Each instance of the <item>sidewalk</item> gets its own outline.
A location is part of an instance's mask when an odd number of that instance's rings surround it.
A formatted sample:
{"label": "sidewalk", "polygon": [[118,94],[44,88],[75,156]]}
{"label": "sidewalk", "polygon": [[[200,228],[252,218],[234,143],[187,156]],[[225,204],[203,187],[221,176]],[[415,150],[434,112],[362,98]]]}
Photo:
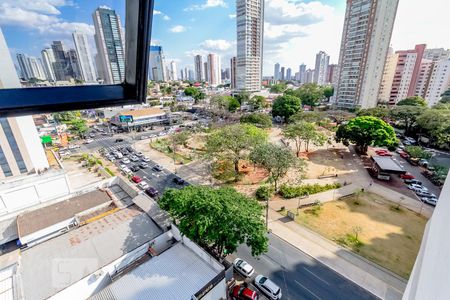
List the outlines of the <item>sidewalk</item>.
{"label": "sidewalk", "polygon": [[338,273],[369,291],[378,297],[382,299],[394,300],[401,299],[407,283],[404,279],[389,271],[339,246],[311,231],[284,217],[271,209],[269,212],[269,228],[274,234],[311,256]]}

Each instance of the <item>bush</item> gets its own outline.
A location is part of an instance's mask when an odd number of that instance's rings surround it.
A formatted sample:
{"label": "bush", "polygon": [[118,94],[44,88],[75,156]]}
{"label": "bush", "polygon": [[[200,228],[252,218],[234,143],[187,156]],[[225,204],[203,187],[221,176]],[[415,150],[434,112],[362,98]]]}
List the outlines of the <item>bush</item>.
{"label": "bush", "polygon": [[250,114],[244,115],[240,118],[240,122],[243,123],[249,123],[261,128],[270,128],[272,125],[272,119],[269,115],[262,113],[252,113]]}
{"label": "bush", "polygon": [[109,174],[112,176],[115,176],[115,173],[111,170],[109,168],[105,167],[104,170]]}
{"label": "bush", "polygon": [[292,186],[285,184],[282,185],[279,192],[281,196],[288,199],[303,196],[314,194],[334,189],[340,188],[342,186],[339,182],[334,184],[327,184],[323,185],[317,184],[308,184],[304,185]]}
{"label": "bush", "polygon": [[422,147],[418,146],[407,146],[406,145],[405,150],[411,157],[416,158],[423,159],[427,159],[431,158],[432,154],[428,152],[423,149]]}
{"label": "bush", "polygon": [[256,190],[256,197],[258,200],[262,200],[266,201],[270,199],[274,191],[272,187],[265,185],[261,186]]}

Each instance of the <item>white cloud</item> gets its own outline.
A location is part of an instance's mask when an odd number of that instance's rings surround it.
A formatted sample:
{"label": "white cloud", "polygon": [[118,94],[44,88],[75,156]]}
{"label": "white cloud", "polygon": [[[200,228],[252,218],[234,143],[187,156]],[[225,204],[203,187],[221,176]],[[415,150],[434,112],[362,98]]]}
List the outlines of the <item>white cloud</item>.
{"label": "white cloud", "polygon": [[215,40],[208,39],[201,43],[200,46],[205,49],[215,51],[225,51],[231,48],[231,47],[236,44],[233,42],[221,39]]}
{"label": "white cloud", "polygon": [[163,20],[168,21],[172,19],[168,16],[166,15],[165,15],[163,16]]}
{"label": "white cloud", "polygon": [[232,19],[236,18],[236,14],[230,14],[227,16],[231,19]]}
{"label": "white cloud", "polygon": [[106,9],[111,9],[111,7],[104,5],[100,5],[99,8]]}
{"label": "white cloud", "polygon": [[153,13],[153,15],[161,15],[162,13],[162,12],[158,10],[154,10]]}
{"label": "white cloud", "polygon": [[229,41],[220,39],[216,40],[209,39],[204,41],[198,45],[199,47],[195,49],[185,52],[186,57],[186,61],[192,61],[193,63],[194,56],[199,55],[203,56],[203,61],[206,61],[206,56],[211,53],[214,53],[220,56],[221,62],[223,68],[228,68],[231,57],[236,55],[236,41],[234,40]]}
{"label": "white cloud", "polygon": [[158,10],[154,10],[153,13],[153,15],[159,15],[161,16],[163,20],[168,21],[172,19],[166,14],[161,11]]}
{"label": "white cloud", "polygon": [[217,7],[221,7],[226,8],[227,6],[227,4],[222,0],[208,0],[204,3],[199,5],[192,5],[184,9],[185,11],[202,10],[209,8]]}
{"label": "white cloud", "polygon": [[176,25],[172,27],[169,30],[174,33],[179,33],[184,32],[188,29],[187,28],[181,25]]}

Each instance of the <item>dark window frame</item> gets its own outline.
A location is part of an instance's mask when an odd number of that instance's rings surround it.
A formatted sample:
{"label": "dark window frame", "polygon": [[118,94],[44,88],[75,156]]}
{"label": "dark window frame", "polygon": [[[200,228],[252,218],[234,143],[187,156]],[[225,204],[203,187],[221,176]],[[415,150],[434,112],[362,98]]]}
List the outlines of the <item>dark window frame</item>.
{"label": "dark window frame", "polygon": [[126,0],[126,11],[125,46],[126,50],[125,63],[125,77],[123,83],[112,85],[86,85],[62,87],[47,87],[4,89],[0,89],[0,117],[25,115],[63,111],[96,108],[144,103],[146,101],[148,64],[149,60],[149,47],[151,39],[151,34],[154,0]]}

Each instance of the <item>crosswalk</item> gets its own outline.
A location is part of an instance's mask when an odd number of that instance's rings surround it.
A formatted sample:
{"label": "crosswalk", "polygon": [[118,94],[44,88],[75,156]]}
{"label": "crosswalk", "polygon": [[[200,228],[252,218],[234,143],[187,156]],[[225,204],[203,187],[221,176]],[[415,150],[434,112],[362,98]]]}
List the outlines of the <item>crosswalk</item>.
{"label": "crosswalk", "polygon": [[98,150],[100,153],[105,152],[105,151],[109,153],[110,152],[114,152],[112,151],[119,150],[121,148],[128,146],[130,146],[130,144],[126,142],[122,142],[118,143],[109,147],[103,147]]}

